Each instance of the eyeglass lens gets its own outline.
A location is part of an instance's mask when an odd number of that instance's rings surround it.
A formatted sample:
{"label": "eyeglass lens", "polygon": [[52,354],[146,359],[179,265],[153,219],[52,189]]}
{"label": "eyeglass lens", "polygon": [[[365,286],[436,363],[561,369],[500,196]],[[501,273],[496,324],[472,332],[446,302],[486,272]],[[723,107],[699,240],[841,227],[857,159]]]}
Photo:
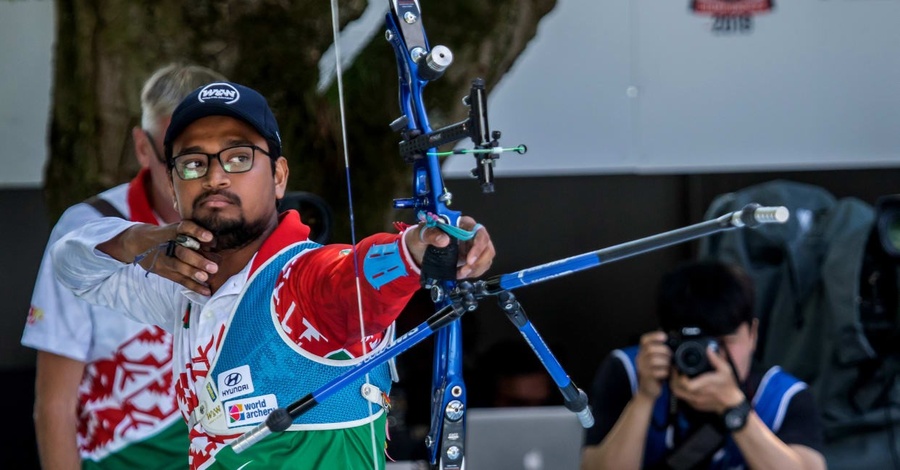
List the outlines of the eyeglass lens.
{"label": "eyeglass lens", "polygon": [[252,168],[256,146],[243,145],[224,149],[215,154],[197,153],[193,153],[183,154],[175,157],[175,167],[176,171],[181,178],[185,180],[189,180],[199,178],[205,176],[208,171],[211,157],[215,157],[218,160],[224,171],[228,173],[239,173],[248,171]]}

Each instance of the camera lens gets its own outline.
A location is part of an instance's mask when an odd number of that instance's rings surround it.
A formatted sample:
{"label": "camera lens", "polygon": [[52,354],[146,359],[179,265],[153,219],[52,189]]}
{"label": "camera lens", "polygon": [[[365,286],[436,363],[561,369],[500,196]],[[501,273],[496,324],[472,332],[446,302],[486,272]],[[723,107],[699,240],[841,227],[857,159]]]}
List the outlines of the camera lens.
{"label": "camera lens", "polygon": [[684,351],[682,355],[682,364],[687,367],[692,369],[697,366],[700,361],[702,357],[698,351],[694,348],[691,348]]}
{"label": "camera lens", "polygon": [[682,372],[690,377],[696,376],[711,369],[706,354],[706,344],[700,342],[690,341],[681,344],[675,352],[674,357],[674,361],[677,368]]}

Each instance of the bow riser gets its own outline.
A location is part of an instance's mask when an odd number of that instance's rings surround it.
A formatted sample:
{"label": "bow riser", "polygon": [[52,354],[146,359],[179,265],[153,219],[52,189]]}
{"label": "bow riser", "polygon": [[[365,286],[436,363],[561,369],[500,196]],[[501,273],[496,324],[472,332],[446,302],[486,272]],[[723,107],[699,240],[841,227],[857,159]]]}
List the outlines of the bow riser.
{"label": "bow riser", "polygon": [[[456,226],[461,213],[447,209],[452,197],[445,188],[440,170],[440,163],[434,146],[408,153],[403,151],[404,143],[428,139],[432,132],[423,98],[423,91],[428,82],[441,76],[428,64],[435,52],[429,46],[422,23],[418,2],[391,0],[391,10],[386,16],[386,38],[393,48],[398,63],[400,118],[390,126],[402,135],[401,155],[413,165],[413,197],[394,201],[394,208],[407,208],[436,215],[449,225]],[[436,332],[432,382],[432,400],[431,427],[425,443],[429,450],[431,464],[441,468],[462,468],[464,455],[466,394],[462,373],[462,330],[458,319]],[[428,280],[437,308],[446,307],[450,303],[445,293],[453,290],[457,283],[452,278],[434,281]],[[452,55],[445,47],[438,51],[446,61],[437,68],[446,67]],[[453,258],[451,267],[455,269],[455,249],[440,256]],[[424,140],[427,145],[440,145],[440,140]],[[456,137],[454,141],[470,135],[467,131]]]}

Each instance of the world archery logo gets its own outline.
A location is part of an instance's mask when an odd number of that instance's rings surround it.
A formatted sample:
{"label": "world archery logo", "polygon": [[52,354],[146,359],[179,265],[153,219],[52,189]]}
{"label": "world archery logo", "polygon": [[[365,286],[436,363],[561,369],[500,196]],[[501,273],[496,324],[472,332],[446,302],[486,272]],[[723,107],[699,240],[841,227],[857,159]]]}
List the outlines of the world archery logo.
{"label": "world archery logo", "polygon": [[232,104],[236,102],[240,99],[240,93],[235,87],[227,83],[211,83],[200,90],[198,94],[198,100],[202,103],[212,100],[222,101],[225,104]]}
{"label": "world archery logo", "polygon": [[238,400],[226,404],[226,408],[228,413],[228,427],[235,427],[259,423],[265,421],[268,415],[278,407],[277,402],[277,397],[273,394],[270,394],[261,396]]}
{"label": "world archery logo", "polygon": [[754,15],[769,12],[774,8],[774,0],[691,0],[690,9],[697,15],[711,16],[713,18],[712,31],[719,34],[748,33],[752,31]]}

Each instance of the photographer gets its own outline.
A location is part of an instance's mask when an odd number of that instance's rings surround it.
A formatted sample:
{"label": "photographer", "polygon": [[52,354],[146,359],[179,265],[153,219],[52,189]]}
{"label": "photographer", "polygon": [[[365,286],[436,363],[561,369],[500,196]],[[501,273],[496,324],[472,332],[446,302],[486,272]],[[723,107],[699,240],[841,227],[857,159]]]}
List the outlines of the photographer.
{"label": "photographer", "polygon": [[753,316],[753,286],[746,274],[736,267],[715,262],[703,261],[684,264],[662,278],[657,300],[659,321],[663,330],[643,334],[638,345],[613,351],[602,364],[593,383],[591,401],[596,423],[587,433],[582,462],[582,470],[608,469],[675,468],[825,469],[822,429],[812,396],[804,383],[775,367],[765,371],[750,370],[757,337],[757,321]]}

